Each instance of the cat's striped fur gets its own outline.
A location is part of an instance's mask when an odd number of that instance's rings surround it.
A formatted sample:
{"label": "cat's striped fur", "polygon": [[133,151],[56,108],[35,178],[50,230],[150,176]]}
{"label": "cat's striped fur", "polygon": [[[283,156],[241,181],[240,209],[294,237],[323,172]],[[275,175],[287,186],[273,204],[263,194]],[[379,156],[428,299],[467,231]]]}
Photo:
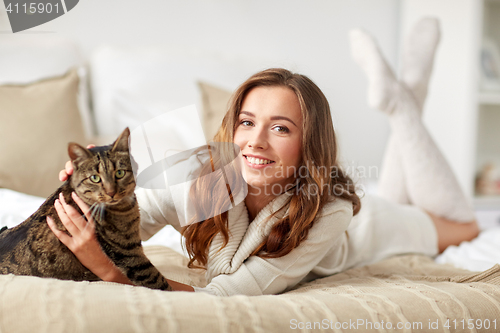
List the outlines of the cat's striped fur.
{"label": "cat's striped fur", "polygon": [[[58,240],[47,224],[46,217],[51,216],[60,230],[66,230],[59,218],[54,206],[54,202],[62,191],[66,203],[81,211],[70,195],[74,190],[80,198],[89,205],[95,222],[96,236],[103,250],[111,260],[134,284],[155,289],[173,290],[167,281],[151,263],[144,254],[139,233],[140,223],[139,207],[134,193],[135,185],[128,145],[129,132],[128,127],[112,145],[86,149],[75,143],[69,144],[68,151],[74,167],[73,175],[43,203],[39,209],[21,224],[11,229],[0,231],[0,274],[27,275],[81,281],[95,281],[100,279],[80,263],[70,250]],[[125,171],[124,175],[118,178],[117,173],[119,169]],[[96,182],[96,174],[101,181]]]}

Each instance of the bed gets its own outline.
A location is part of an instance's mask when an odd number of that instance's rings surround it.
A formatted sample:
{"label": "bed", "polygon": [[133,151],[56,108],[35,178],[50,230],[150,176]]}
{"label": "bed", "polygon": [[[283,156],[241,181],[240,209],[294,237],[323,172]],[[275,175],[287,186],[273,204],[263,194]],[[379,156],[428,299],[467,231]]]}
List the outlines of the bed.
{"label": "bed", "polygon": [[[313,281],[280,295],[250,297],[241,295],[223,298],[202,293],[164,292],[104,282],[78,282],[9,275],[0,276],[0,332],[214,332],[348,331],[371,332],[500,332],[500,226],[495,226],[483,231],[477,239],[451,248],[436,258],[408,254]],[[220,122],[230,91],[249,74],[268,66],[268,63],[181,51],[103,47],[84,60],[73,42],[65,40],[41,40],[51,36],[11,40],[2,35],[3,52],[0,56],[0,91],[1,115],[10,119],[0,123],[0,226],[11,227],[21,222],[37,209],[47,195],[60,185],[56,176],[66,159],[67,141],[110,143],[125,126],[135,126],[196,99],[204,135],[209,138]],[[167,226],[144,244],[148,256],[166,277],[179,282],[201,287],[206,285],[203,271],[186,268],[187,259],[181,247],[180,235]],[[51,96],[52,102],[43,104],[39,96]],[[171,77],[155,76],[156,72],[169,72]],[[21,52],[34,58],[16,59]],[[13,59],[27,63],[12,66]],[[195,143],[185,141],[183,147],[192,147]],[[17,105],[21,95],[24,105]],[[26,117],[36,121],[23,122]]]}
{"label": "bed", "polygon": [[[416,332],[498,332],[500,316],[500,266],[496,265],[484,272],[475,273],[436,263],[431,258],[415,255],[407,255],[391,258],[373,265],[354,269],[302,285],[284,294],[268,296],[245,296],[217,297],[203,293],[165,292],[105,282],[77,282],[8,275],[0,277],[0,331],[5,332],[161,332],[245,332],[334,331],[385,332],[389,331]],[[186,268],[186,258],[172,249],[160,246],[145,247],[147,255],[166,277],[192,285],[203,286],[205,282],[203,272]]]}

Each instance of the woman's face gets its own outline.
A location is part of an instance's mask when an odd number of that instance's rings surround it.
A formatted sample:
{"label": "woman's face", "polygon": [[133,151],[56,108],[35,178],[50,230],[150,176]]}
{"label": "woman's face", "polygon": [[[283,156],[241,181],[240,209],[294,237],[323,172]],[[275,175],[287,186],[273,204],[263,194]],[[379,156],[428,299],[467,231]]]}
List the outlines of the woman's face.
{"label": "woman's face", "polygon": [[299,100],[294,92],[289,88],[278,86],[272,87],[257,87],[250,90],[243,101],[234,136],[234,143],[238,145],[241,150],[243,158],[243,172],[245,181],[253,187],[264,188],[273,191],[266,193],[277,195],[289,188],[285,185],[294,183],[295,178],[298,174],[301,161],[302,139],[302,118]]}

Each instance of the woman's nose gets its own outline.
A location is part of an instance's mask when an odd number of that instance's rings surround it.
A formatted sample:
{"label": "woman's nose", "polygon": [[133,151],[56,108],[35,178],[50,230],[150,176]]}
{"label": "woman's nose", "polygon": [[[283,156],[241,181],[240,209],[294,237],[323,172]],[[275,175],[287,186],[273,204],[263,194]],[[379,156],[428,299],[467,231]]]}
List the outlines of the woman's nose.
{"label": "woman's nose", "polygon": [[257,129],[249,139],[248,143],[248,147],[255,149],[266,149],[267,147],[267,140],[263,131],[259,131]]}

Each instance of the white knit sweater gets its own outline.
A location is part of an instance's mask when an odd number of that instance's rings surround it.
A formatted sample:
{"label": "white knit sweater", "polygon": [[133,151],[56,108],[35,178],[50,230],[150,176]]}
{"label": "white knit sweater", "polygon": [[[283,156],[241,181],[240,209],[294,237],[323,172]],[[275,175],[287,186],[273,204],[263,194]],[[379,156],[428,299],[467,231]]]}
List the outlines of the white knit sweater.
{"label": "white knit sweater", "polygon": [[[327,204],[316,218],[314,225],[310,230],[307,239],[288,254],[279,258],[263,259],[249,254],[264,240],[279,217],[269,218],[272,213],[287,203],[290,193],[285,193],[276,198],[260,211],[252,222],[249,218],[244,201],[228,211],[230,242],[220,251],[224,239],[219,233],[210,244],[206,276],[208,284],[205,288],[195,288],[195,292],[207,292],[214,295],[227,296],[240,294],[252,295],[276,294],[289,290],[300,282],[311,280],[318,277],[330,275],[342,271],[346,260],[348,244],[346,230],[353,216],[352,203],[338,198]],[[167,224],[171,224],[179,232],[181,228],[169,190],[154,190],[138,188],[136,193],[141,211],[141,236],[145,241]],[[287,206],[283,214],[289,213]]]}

